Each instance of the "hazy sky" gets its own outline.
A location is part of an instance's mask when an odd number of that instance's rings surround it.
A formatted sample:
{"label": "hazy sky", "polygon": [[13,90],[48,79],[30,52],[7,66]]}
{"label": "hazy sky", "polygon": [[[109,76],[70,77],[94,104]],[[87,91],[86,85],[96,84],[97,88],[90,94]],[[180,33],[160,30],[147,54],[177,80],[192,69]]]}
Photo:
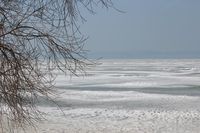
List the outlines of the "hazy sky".
{"label": "hazy sky", "polygon": [[100,57],[107,58],[196,58],[200,57],[200,0],[113,0],[117,8],[122,10],[127,13],[121,13],[116,11],[112,9],[107,10],[98,8],[96,11],[96,15],[90,15],[87,13],[83,14],[88,21],[82,25],[81,29],[83,33],[89,36],[85,48],[91,51],[89,55],[96,58]]}

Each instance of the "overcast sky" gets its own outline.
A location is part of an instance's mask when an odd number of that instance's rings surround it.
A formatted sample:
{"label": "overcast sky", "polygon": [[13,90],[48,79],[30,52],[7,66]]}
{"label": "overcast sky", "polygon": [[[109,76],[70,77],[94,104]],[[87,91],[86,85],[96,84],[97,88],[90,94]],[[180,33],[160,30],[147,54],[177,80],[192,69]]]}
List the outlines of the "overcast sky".
{"label": "overcast sky", "polygon": [[83,14],[88,21],[80,27],[83,33],[89,36],[85,48],[91,51],[89,55],[90,57],[99,58],[97,57],[110,58],[196,58],[200,57],[200,0],[113,0],[117,8],[126,12],[127,13],[121,13],[116,11],[112,9],[107,10],[98,8],[96,11],[96,15],[90,15],[86,13]]}

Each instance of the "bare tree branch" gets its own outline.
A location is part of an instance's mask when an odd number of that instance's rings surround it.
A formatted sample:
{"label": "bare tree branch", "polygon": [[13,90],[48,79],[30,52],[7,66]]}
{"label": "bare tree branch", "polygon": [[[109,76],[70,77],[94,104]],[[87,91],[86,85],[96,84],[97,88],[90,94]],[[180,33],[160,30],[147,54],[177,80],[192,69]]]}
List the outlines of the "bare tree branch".
{"label": "bare tree branch", "polygon": [[84,18],[81,13],[81,9],[83,8],[87,9],[90,13],[94,13],[94,6],[100,5],[107,8],[114,6],[111,0],[0,0],[0,122],[2,123],[2,117],[5,115],[12,121],[22,126],[25,123],[33,123],[31,118],[36,119],[39,113],[36,109],[35,102],[36,104],[38,95],[44,96],[48,98],[52,91],[52,82],[55,78],[52,73],[56,68],[67,74],[69,72],[76,75],[77,71],[83,71],[85,67],[90,64],[85,56],[85,51],[83,48],[86,38],[82,35],[77,24],[78,21],[84,21]]}

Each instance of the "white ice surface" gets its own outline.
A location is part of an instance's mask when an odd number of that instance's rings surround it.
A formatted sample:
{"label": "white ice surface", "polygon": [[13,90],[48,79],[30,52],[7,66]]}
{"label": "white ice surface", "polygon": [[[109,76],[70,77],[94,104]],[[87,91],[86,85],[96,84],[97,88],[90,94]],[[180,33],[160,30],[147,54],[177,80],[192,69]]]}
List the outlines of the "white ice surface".
{"label": "white ice surface", "polygon": [[[41,111],[45,112],[47,120],[37,124],[38,126],[38,132],[45,133],[200,133],[200,60],[104,60],[102,64],[92,69],[88,70],[87,76],[74,77],[71,79],[70,77],[66,77],[60,73],[55,81],[58,95],[55,99],[57,101],[65,115],[55,106],[49,106],[45,104],[38,107]],[[32,128],[27,128],[27,132],[33,132]]]}

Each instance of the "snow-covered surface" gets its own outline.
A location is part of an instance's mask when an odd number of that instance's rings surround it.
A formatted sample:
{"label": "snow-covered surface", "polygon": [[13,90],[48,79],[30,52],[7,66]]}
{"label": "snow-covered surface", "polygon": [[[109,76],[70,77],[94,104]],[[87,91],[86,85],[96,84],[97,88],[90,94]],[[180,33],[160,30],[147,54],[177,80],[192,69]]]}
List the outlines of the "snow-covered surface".
{"label": "snow-covered surface", "polygon": [[[66,77],[59,72],[56,82],[55,80],[58,96],[55,100],[62,110],[58,109],[54,104],[47,102],[42,102],[37,106],[40,110],[46,113],[47,120],[37,124],[39,133],[124,133],[200,133],[200,60],[103,60],[101,65],[95,67],[87,71],[87,76],[74,77],[72,78]],[[26,132],[33,132],[32,128],[28,128]]]}

